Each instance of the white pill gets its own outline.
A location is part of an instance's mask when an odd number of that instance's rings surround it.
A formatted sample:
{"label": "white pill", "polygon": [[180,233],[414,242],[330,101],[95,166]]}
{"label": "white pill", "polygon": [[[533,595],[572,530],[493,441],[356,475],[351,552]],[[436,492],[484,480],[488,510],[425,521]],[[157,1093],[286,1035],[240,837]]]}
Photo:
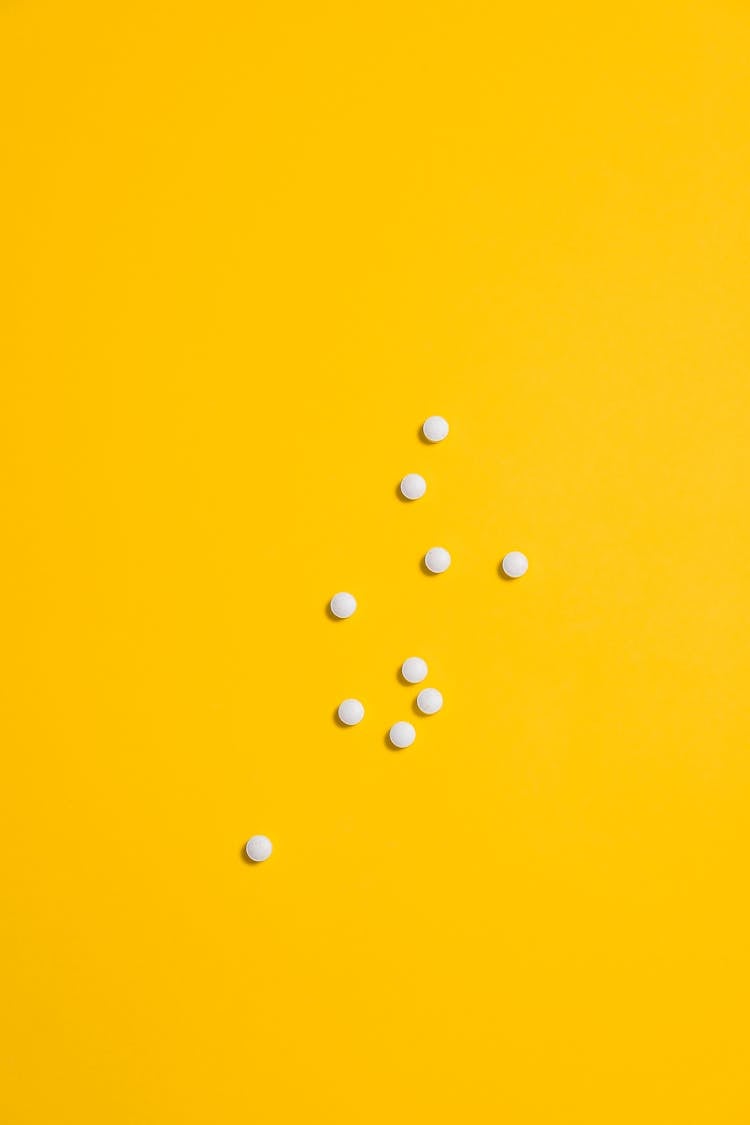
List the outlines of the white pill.
{"label": "white pill", "polygon": [[427,715],[431,715],[437,713],[443,707],[443,697],[440,691],[436,689],[428,687],[420,691],[417,697],[417,706],[421,712]]}
{"label": "white pill", "polygon": [[396,722],[390,729],[389,734],[389,739],[393,746],[399,749],[409,747],[414,741],[416,737],[416,731],[414,727],[411,723],[404,721]]}
{"label": "white pill", "polygon": [[451,557],[449,553],[445,548],[439,547],[433,547],[427,551],[424,561],[428,570],[437,574],[442,573],[448,569],[451,564]]}
{"label": "white pill", "polygon": [[502,569],[506,576],[510,578],[517,578],[522,576],[528,571],[528,560],[522,552],[518,551],[512,551],[505,555],[502,561]]}
{"label": "white pill", "polygon": [[248,840],[245,847],[246,854],[253,862],[258,863],[263,862],[269,858],[272,852],[272,844],[269,838],[263,835],[255,835]]}
{"label": "white pill", "polygon": [[363,719],[365,712],[364,706],[359,700],[351,698],[352,699],[346,699],[338,706],[338,718],[344,725],[351,726],[358,724]]}
{"label": "white pill", "polygon": [[420,498],[425,494],[427,485],[425,480],[420,474],[414,473],[409,473],[401,480],[400,489],[404,497],[410,500],[415,500]]}
{"label": "white pill", "polygon": [[401,672],[404,680],[411,684],[420,683],[425,679],[428,673],[428,665],[422,658],[416,657],[411,657],[406,659],[402,665]]}
{"label": "white pill", "polygon": [[339,592],[334,595],[330,603],[330,609],[334,616],[341,619],[345,619],[351,617],[357,609],[357,603],[355,598],[352,594],[344,592]]}
{"label": "white pill", "polygon": [[441,416],[434,415],[427,418],[423,424],[423,432],[428,441],[433,442],[438,442],[444,440],[449,431],[449,423]]}

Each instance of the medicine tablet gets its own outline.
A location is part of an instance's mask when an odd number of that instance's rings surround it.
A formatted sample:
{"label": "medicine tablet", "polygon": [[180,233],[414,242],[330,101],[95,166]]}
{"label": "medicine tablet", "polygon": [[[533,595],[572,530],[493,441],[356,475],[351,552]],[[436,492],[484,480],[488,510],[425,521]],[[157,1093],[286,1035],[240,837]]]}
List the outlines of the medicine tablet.
{"label": "medicine tablet", "polygon": [[445,548],[439,547],[433,547],[427,551],[424,561],[428,570],[437,574],[442,573],[448,569],[451,564],[451,557],[449,553]]}
{"label": "medicine tablet", "polygon": [[437,713],[443,707],[443,697],[440,691],[436,689],[428,687],[420,691],[416,700],[418,709],[426,715],[431,715]]}
{"label": "medicine tablet", "polygon": [[402,480],[400,486],[400,490],[402,494],[406,499],[413,500],[419,499],[425,494],[427,485],[425,480],[420,474],[414,473],[408,473]]}
{"label": "medicine tablet", "polygon": [[338,718],[344,725],[349,726],[357,725],[363,719],[365,712],[364,706],[359,700],[351,698],[352,699],[346,699],[338,706]]}
{"label": "medicine tablet", "polygon": [[427,418],[422,427],[424,435],[428,441],[435,443],[444,440],[449,431],[449,425],[445,418],[435,415]]}
{"label": "medicine tablet", "polygon": [[528,560],[522,552],[518,551],[512,551],[505,555],[502,561],[502,569],[506,576],[510,578],[517,578],[522,576],[528,571]]}
{"label": "medicine tablet", "polygon": [[334,595],[330,603],[330,608],[333,615],[338,618],[343,619],[351,617],[357,609],[357,603],[355,598],[352,594],[345,592],[339,592]]}
{"label": "medicine tablet", "polygon": [[408,747],[413,743],[416,737],[416,732],[414,727],[411,723],[404,721],[396,722],[390,729],[389,734],[389,739],[393,746],[400,749]]}
{"label": "medicine tablet", "polygon": [[272,852],[272,844],[269,838],[263,835],[255,835],[248,840],[245,847],[246,853],[249,859],[256,863],[263,862],[269,858]]}
{"label": "medicine tablet", "polygon": [[428,673],[428,668],[427,664],[422,658],[416,657],[411,657],[406,659],[402,665],[401,672],[404,680],[411,684],[421,683],[426,677]]}

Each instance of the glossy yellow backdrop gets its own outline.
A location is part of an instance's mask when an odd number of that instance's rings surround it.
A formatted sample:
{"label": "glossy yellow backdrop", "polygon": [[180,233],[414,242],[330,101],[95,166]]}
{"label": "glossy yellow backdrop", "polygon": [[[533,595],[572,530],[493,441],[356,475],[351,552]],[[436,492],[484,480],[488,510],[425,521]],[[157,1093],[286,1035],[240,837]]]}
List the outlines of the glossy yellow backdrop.
{"label": "glossy yellow backdrop", "polygon": [[[389,3],[4,2],[0,11],[2,134],[2,740],[1,1125],[407,1125],[744,1125],[750,1118],[748,1019],[748,536],[750,10],[727,0],[627,4]],[[440,716],[418,720],[396,669],[413,652],[424,656],[446,703]],[[343,587],[359,597],[357,617],[338,625],[325,616],[326,599]],[[245,838],[259,831],[274,839],[273,860],[255,869],[241,859]],[[365,701],[366,721],[346,732],[332,722],[335,705],[349,694]],[[453,568],[439,579],[421,573],[420,555],[436,542],[452,550]],[[449,440],[431,448],[417,438],[422,418],[437,411],[452,422]],[[529,576],[513,584],[497,576],[500,557],[514,547],[529,554]],[[406,471],[423,472],[430,488],[418,505],[399,502],[395,486]],[[385,748],[387,726],[413,717],[418,741],[402,754]]]}

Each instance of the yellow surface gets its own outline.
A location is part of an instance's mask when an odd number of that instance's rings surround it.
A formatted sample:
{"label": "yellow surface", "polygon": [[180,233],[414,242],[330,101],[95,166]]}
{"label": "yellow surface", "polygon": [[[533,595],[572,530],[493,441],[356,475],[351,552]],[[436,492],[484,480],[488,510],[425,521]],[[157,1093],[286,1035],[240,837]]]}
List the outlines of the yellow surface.
{"label": "yellow surface", "polygon": [[[745,1125],[748,1120],[748,538],[750,9],[735,2],[542,5],[451,3],[38,3],[5,0],[0,15],[3,269],[2,312],[3,665],[1,1125],[407,1125],[693,1125]],[[396,681],[399,663],[422,653],[447,703],[400,755],[384,747],[386,726],[409,713],[414,694]],[[361,611],[344,625],[326,618],[325,600],[340,587],[357,593]],[[420,554],[437,542],[454,552],[452,571],[432,580],[419,571]],[[450,440],[431,448],[417,441],[417,425],[432,411],[451,419]],[[363,698],[368,717],[356,730],[337,729],[331,713],[348,694]],[[504,583],[496,573],[501,554],[518,546],[532,561],[527,579]],[[398,478],[411,469],[429,478],[427,498],[412,507],[396,500]],[[274,838],[273,860],[252,869],[240,849],[254,831]]]}

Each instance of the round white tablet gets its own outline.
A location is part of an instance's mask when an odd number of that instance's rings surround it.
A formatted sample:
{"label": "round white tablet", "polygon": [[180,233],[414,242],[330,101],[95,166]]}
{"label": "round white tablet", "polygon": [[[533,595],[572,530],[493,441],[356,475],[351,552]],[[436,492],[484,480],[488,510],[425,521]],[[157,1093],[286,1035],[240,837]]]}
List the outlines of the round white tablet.
{"label": "round white tablet", "polygon": [[427,418],[423,424],[423,432],[428,441],[435,443],[444,440],[449,431],[449,425],[444,417],[436,415]]}
{"label": "round white tablet", "polygon": [[433,547],[427,551],[424,561],[428,570],[437,574],[442,573],[448,569],[451,564],[451,557],[449,553],[445,548],[439,547]]}
{"label": "round white tablet", "polygon": [[443,707],[443,697],[440,691],[436,689],[428,687],[420,691],[417,697],[417,706],[421,712],[427,715],[431,715],[437,713]]}
{"label": "round white tablet", "polygon": [[502,561],[502,569],[506,576],[510,578],[517,578],[522,576],[528,571],[528,560],[522,552],[518,551],[512,551],[505,555]]}
{"label": "round white tablet", "polygon": [[351,698],[352,699],[346,699],[338,706],[338,718],[345,726],[352,726],[358,724],[363,719],[365,712],[364,706],[359,700]]}
{"label": "round white tablet", "polygon": [[421,683],[426,677],[428,673],[428,665],[422,658],[416,657],[411,657],[406,659],[402,665],[401,672],[404,680],[411,684]]}
{"label": "round white tablet", "polygon": [[341,619],[345,619],[351,617],[357,609],[357,603],[355,598],[352,594],[345,592],[339,592],[334,595],[330,603],[330,609],[334,616]]}
{"label": "round white tablet", "polygon": [[425,480],[420,474],[414,473],[408,473],[402,480],[400,486],[400,491],[406,499],[413,500],[419,499],[425,494],[427,485]]}
{"label": "round white tablet", "polygon": [[389,739],[393,746],[400,749],[408,747],[413,743],[416,737],[416,732],[414,727],[411,723],[404,721],[396,722],[390,729],[389,734]]}
{"label": "round white tablet", "polygon": [[263,835],[255,835],[248,840],[245,847],[246,854],[253,862],[258,863],[263,862],[269,858],[272,852],[272,844],[269,838]]}

